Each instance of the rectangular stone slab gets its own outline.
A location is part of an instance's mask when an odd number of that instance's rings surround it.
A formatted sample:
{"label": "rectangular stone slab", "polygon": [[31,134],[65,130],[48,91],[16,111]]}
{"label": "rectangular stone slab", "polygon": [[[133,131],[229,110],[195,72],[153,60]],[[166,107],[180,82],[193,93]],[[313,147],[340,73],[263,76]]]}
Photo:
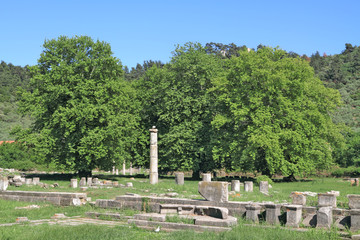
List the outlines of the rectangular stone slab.
{"label": "rectangular stone slab", "polygon": [[205,199],[209,201],[222,202],[228,202],[228,183],[226,182],[208,182],[200,181],[198,185],[198,191]]}

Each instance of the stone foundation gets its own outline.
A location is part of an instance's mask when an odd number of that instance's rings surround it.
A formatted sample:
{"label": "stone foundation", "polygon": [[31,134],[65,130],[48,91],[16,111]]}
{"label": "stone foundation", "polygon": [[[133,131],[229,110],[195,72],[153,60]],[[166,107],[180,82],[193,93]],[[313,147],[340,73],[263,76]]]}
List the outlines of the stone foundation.
{"label": "stone foundation", "polygon": [[56,192],[44,192],[24,191],[0,191],[0,199],[10,200],[30,202],[43,202],[47,201],[52,203],[56,205],[64,206],[77,205],[86,203],[87,195],[84,193],[78,193]]}

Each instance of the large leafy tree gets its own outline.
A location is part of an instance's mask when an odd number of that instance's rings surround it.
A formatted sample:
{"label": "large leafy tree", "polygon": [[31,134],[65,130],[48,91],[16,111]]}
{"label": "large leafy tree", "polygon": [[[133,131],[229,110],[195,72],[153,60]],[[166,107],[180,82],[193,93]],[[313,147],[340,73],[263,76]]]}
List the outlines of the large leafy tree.
{"label": "large leafy tree", "polygon": [[54,161],[67,168],[79,171],[81,175],[90,174],[93,168],[98,167],[109,170],[114,164],[118,164],[130,157],[131,147],[134,143],[134,134],[137,123],[137,111],[138,107],[135,101],[135,92],[123,78],[122,66],[119,60],[112,56],[111,48],[108,43],[98,41],[94,42],[90,37],[84,36],[70,38],[62,36],[57,39],[48,40],[43,44],[44,49],[38,60],[38,64],[30,68],[31,78],[30,82],[33,92],[22,92],[21,108],[22,112],[30,112],[35,120],[31,132],[27,137],[37,148],[41,148],[49,161]]}
{"label": "large leafy tree", "polygon": [[156,125],[159,130],[159,165],[161,169],[166,171],[187,170],[192,170],[196,173],[200,170],[205,171],[214,169],[216,167],[212,157],[212,150],[210,138],[211,132],[211,123],[212,115],[211,111],[213,98],[211,98],[209,90],[212,86],[211,80],[222,73],[222,69],[220,59],[214,55],[207,54],[206,49],[199,44],[188,43],[183,46],[179,47],[174,51],[172,59],[170,63],[161,68],[155,66],[149,69],[141,79],[136,84],[138,89],[141,93],[141,97],[144,109],[141,115],[143,124],[145,129],[149,129],[152,125]]}
{"label": "large leafy tree", "polygon": [[281,173],[285,175],[299,174],[328,166],[332,163],[332,152],[335,146],[343,145],[343,139],[339,127],[332,122],[330,114],[340,103],[340,96],[338,91],[324,87],[321,81],[314,77],[314,72],[307,62],[299,58],[289,57],[287,53],[281,50],[264,47],[255,52],[242,51],[239,56],[228,61],[228,74],[225,80],[216,82],[217,100],[217,111],[212,122],[214,129],[219,133],[214,135],[218,140],[214,148],[216,157],[236,169],[257,171],[267,174]]}

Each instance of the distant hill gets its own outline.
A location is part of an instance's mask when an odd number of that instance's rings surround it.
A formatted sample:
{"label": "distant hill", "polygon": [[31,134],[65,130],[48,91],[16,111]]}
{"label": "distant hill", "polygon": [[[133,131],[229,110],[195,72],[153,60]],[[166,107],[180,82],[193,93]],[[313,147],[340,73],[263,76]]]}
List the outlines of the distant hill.
{"label": "distant hill", "polygon": [[17,97],[16,92],[18,88],[28,88],[30,76],[27,67],[15,66],[10,63],[6,63],[3,61],[1,61],[0,66],[0,140],[15,140],[9,134],[11,130],[15,125],[28,126],[32,123],[29,117],[24,117],[20,116],[17,112]]}

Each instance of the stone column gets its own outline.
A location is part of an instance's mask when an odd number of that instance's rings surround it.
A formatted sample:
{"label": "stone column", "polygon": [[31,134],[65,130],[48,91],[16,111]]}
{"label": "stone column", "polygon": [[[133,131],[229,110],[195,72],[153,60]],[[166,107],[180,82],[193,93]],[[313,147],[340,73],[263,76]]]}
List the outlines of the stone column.
{"label": "stone column", "polygon": [[286,226],[294,227],[298,228],[301,221],[302,213],[302,205],[287,205],[286,208],[286,212],[287,212],[286,216],[287,220],[286,222]]}
{"label": "stone column", "polygon": [[119,169],[116,168],[116,170],[115,174],[118,175],[119,175]]}
{"label": "stone column", "polygon": [[115,175],[115,166],[113,166],[112,170],[112,174]]}
{"label": "stone column", "polygon": [[244,184],[244,188],[245,192],[253,192],[253,182],[251,181],[245,181]]}
{"label": "stone column", "polygon": [[180,173],[175,173],[175,183],[178,185],[184,185],[184,173],[182,172],[178,172]]}
{"label": "stone column", "polygon": [[281,214],[281,204],[277,204],[270,203],[266,204],[265,203],[266,213],[266,222],[270,224],[279,224],[279,217]]}
{"label": "stone column", "polygon": [[126,175],[126,164],[124,160],[122,168],[122,175]]}
{"label": "stone column", "polygon": [[33,177],[33,183],[34,185],[38,185],[40,182],[40,178],[38,177]]}
{"label": "stone column", "polygon": [[77,179],[71,179],[71,185],[70,183],[71,187],[72,188],[77,188],[78,186],[78,184]]}
{"label": "stone column", "polygon": [[268,181],[260,181],[259,188],[260,192],[263,193],[267,194],[268,192],[268,185],[269,187]]}
{"label": "stone column", "polygon": [[0,177],[0,191],[6,191],[8,187],[9,184],[8,177]]}
{"label": "stone column", "polygon": [[157,136],[158,128],[157,130],[155,126],[153,126],[152,129],[149,129],[150,133],[150,184],[157,184],[158,182],[158,153]]}
{"label": "stone column", "polygon": [[129,175],[133,175],[133,171],[132,164],[130,161]]}
{"label": "stone column", "polygon": [[257,217],[259,216],[261,207],[257,204],[250,204],[245,206],[246,210],[246,219],[249,220],[253,221],[254,222],[259,222],[259,218]]}
{"label": "stone column", "polygon": [[350,219],[351,217],[350,222],[351,224],[350,231],[354,232],[355,231],[356,231],[360,229],[360,209],[354,209],[350,210]]}
{"label": "stone column", "polygon": [[231,183],[231,191],[240,192],[240,181],[238,180],[232,180]]}
{"label": "stone column", "polygon": [[86,186],[86,179],[87,178],[83,177],[80,179],[80,184],[79,182],[80,187],[82,187]]}
{"label": "stone column", "polygon": [[98,178],[93,178],[93,185],[99,185],[100,183]]}
{"label": "stone column", "polygon": [[87,180],[87,184],[88,186],[92,186],[92,177],[88,177]]}
{"label": "stone column", "polygon": [[202,176],[202,181],[207,182],[211,182],[211,173],[203,173]]}
{"label": "stone column", "polygon": [[332,207],[320,207],[317,213],[317,223],[316,227],[323,228],[330,228],[332,223],[333,216],[332,215]]}

